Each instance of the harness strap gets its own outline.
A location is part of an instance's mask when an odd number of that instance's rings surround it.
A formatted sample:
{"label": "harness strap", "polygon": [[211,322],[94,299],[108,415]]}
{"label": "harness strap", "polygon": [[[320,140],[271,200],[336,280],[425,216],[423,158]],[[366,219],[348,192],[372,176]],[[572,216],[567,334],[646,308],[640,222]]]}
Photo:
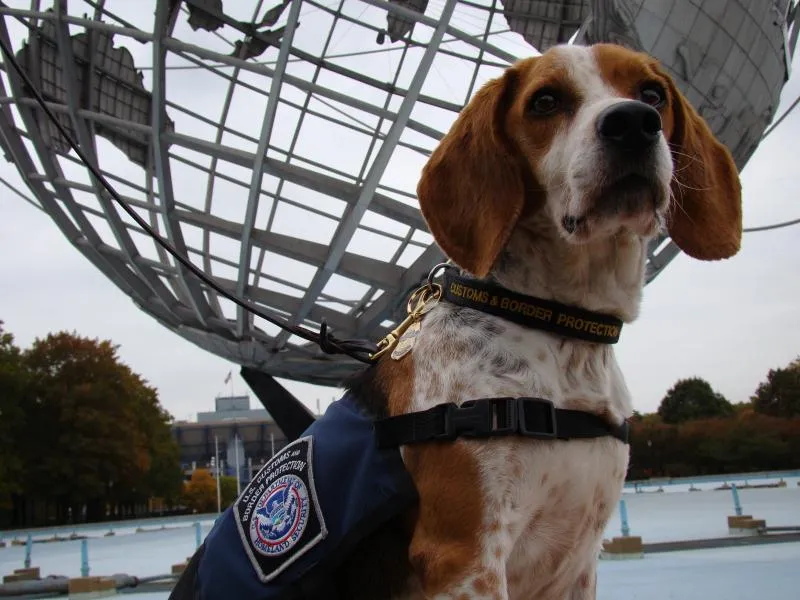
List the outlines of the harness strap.
{"label": "harness strap", "polygon": [[611,436],[627,444],[629,436],[629,425],[626,420],[620,425],[613,425],[597,415],[582,411],[555,408],[551,401],[539,398],[525,397],[502,397],[471,400],[459,406],[453,403],[438,405],[428,410],[380,419],[374,423],[378,448],[389,448],[401,445],[433,441],[453,441],[459,437],[472,438],[483,438],[516,435],[535,439],[550,440],[556,439],[563,440]]}

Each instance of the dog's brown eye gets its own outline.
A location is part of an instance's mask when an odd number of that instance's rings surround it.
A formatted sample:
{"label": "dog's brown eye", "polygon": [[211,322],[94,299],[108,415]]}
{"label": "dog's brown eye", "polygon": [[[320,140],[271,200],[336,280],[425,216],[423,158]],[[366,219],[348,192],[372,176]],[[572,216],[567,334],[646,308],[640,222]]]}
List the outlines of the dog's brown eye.
{"label": "dog's brown eye", "polygon": [[659,84],[651,83],[643,86],[640,91],[640,100],[646,104],[658,108],[662,106],[665,102],[666,94],[663,88]]}
{"label": "dog's brown eye", "polygon": [[537,115],[543,116],[552,114],[560,108],[561,102],[559,96],[553,90],[541,90],[532,96],[529,103],[529,108],[531,112]]}

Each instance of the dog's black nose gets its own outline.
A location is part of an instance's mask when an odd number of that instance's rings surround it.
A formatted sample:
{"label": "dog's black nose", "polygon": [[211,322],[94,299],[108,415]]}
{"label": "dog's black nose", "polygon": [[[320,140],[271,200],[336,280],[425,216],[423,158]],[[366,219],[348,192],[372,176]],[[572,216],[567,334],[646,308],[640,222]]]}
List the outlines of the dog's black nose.
{"label": "dog's black nose", "polygon": [[615,104],[603,110],[599,115],[596,122],[597,132],[600,139],[614,146],[627,151],[634,151],[643,150],[655,143],[662,128],[661,117],[657,110],[643,102],[635,101],[628,101]]}

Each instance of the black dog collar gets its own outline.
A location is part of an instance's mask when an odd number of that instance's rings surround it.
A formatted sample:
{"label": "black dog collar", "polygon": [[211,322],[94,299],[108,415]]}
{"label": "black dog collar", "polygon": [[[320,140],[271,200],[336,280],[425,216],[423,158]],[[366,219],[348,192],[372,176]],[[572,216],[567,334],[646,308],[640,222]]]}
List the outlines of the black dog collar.
{"label": "black dog collar", "polygon": [[[600,417],[588,412],[556,408],[551,401],[539,398],[519,397],[501,397],[470,400],[459,405],[453,403],[438,405],[427,410],[375,420],[376,441],[380,448],[435,441],[452,441],[460,437],[483,438],[512,435],[547,440],[611,437],[628,444],[629,426],[626,420],[620,425],[610,424]],[[497,285],[480,282],[453,274],[450,266],[442,264],[434,268],[428,278],[428,286],[419,289],[434,289],[433,278],[439,269],[446,268],[441,286],[441,295],[437,299],[497,316],[525,326],[592,342],[612,344],[618,341],[623,322],[615,317],[513,292]],[[395,345],[402,332],[393,332],[384,346],[387,350]],[[424,304],[409,310],[409,319],[420,318],[424,311],[417,313]]]}
{"label": "black dog collar", "polygon": [[622,320],[613,316],[594,312],[584,309],[517,293],[497,285],[478,281],[457,275],[448,268],[443,277],[441,300],[503,318],[523,326],[595,343],[613,344],[618,341],[623,324]]}

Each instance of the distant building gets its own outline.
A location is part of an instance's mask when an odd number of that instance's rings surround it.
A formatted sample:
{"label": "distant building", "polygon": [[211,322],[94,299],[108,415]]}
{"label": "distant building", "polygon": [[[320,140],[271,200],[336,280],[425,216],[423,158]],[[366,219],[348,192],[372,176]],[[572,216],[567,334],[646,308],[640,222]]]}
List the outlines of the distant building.
{"label": "distant building", "polygon": [[215,410],[210,412],[197,412],[197,423],[228,421],[234,420],[255,421],[263,421],[267,420],[272,421],[272,417],[266,409],[250,409],[250,399],[248,395],[241,396],[218,396],[215,400]]}
{"label": "distant building", "polygon": [[172,424],[172,433],[180,448],[180,458],[183,468],[188,474],[196,468],[212,468],[215,449],[217,445],[223,474],[235,475],[238,461],[240,479],[244,485],[274,453],[286,445],[287,439],[266,409],[251,409],[249,395],[238,396],[223,396],[215,398],[215,411],[197,413],[197,422],[179,421]]}

